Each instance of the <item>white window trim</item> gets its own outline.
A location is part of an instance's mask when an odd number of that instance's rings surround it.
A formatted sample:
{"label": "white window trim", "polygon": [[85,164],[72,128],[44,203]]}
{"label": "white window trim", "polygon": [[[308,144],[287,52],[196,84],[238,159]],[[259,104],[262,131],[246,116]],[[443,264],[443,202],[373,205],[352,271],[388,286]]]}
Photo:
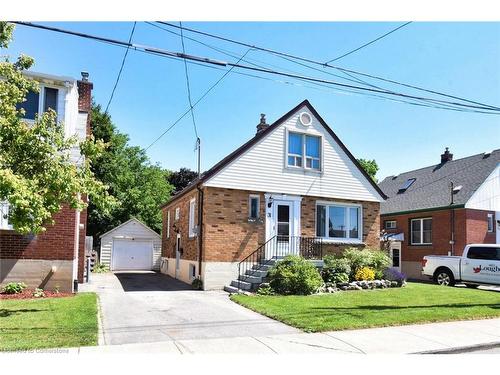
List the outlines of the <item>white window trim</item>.
{"label": "white window trim", "polygon": [[420,237],[423,242],[423,220],[427,220],[430,219],[432,223],[432,221],[432,217],[425,217],[423,218],[418,218],[410,219],[410,229],[409,227],[410,235],[410,244],[413,245],[432,245],[432,224],[431,225],[431,242],[427,243],[425,242],[415,243],[413,240],[413,234],[412,225],[413,221],[419,221],[421,222],[420,229]]}
{"label": "white window trim", "polygon": [[13,230],[13,226],[8,222],[8,218],[4,218],[4,215],[8,217],[9,210],[9,203],[5,201],[1,202],[0,203],[0,213],[1,217],[0,218],[0,230]]}
{"label": "white window trim", "polygon": [[180,208],[178,207],[176,208],[175,209],[174,220],[177,221],[180,219]]}
{"label": "white window trim", "polygon": [[167,211],[167,232],[166,237],[169,238],[170,238],[170,211],[171,210]]}
{"label": "white window trim", "polygon": [[[248,219],[252,220],[256,220],[260,218],[260,195],[254,194],[250,194],[248,200]],[[251,210],[252,206],[251,205],[252,199],[257,199],[257,215],[254,219],[254,217],[251,217]]]}
{"label": "white window trim", "polygon": [[[362,243],[363,233],[363,207],[361,204],[338,202],[320,201],[316,201],[315,220],[315,230],[317,230],[317,206],[326,206],[325,219],[325,236],[321,237],[324,243],[348,243],[357,244]],[[343,238],[335,237],[328,237],[329,229],[329,206],[334,206],[347,208],[352,207],[358,208],[358,238],[351,238],[347,237]],[[346,216],[347,226],[348,229],[350,226],[350,215],[347,214]]]}
{"label": "white window trim", "polygon": [[[488,214],[487,215],[487,232],[489,233],[493,233],[494,231],[495,226],[494,219],[494,215],[490,213]],[[491,228],[490,226],[491,223]]]}
{"label": "white window trim", "polygon": [[[395,220],[387,220],[385,221],[384,222],[384,229],[396,229],[397,227],[397,221]],[[389,227],[388,228],[387,223],[394,223],[394,226]]]}
{"label": "white window trim", "polygon": [[197,199],[193,198],[189,201],[189,212],[188,225],[188,229],[189,237],[192,238],[196,236],[195,225],[195,210],[196,200]]}
{"label": "white window trim", "polygon": [[[56,107],[57,107],[55,110],[57,114],[57,116],[58,122],[61,117],[60,111],[59,110],[60,96],[62,91],[60,86],[43,83],[39,83],[38,102],[38,110],[37,114],[40,116],[44,112],[45,92],[45,88],[49,88],[56,89],[57,91]],[[35,119],[31,119],[23,118],[23,121],[25,121],[31,124],[34,124]]]}
{"label": "white window trim", "polygon": [[[324,139],[323,135],[317,134],[311,134],[293,130],[286,128],[285,135],[284,165],[285,169],[294,170],[298,170],[321,174],[324,168]],[[320,155],[319,159],[320,167],[319,169],[311,168],[306,167],[306,144],[305,137],[307,136],[316,137],[320,139]],[[298,134],[302,136],[302,155],[287,152],[289,151],[289,137],[290,133]],[[302,166],[296,166],[288,164],[288,157],[291,156],[301,157],[302,161]],[[311,159],[317,159],[316,157]]]}

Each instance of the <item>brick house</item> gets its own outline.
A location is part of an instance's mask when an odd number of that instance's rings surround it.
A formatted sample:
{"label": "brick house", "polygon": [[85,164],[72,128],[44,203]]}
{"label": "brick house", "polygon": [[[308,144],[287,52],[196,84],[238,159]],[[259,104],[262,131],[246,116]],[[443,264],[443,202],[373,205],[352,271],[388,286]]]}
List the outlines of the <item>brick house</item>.
{"label": "brick house", "polygon": [[387,233],[385,237],[390,240],[390,247],[393,258],[394,266],[398,267],[411,278],[422,278],[420,261],[424,255],[461,255],[465,245],[473,243],[500,243],[500,150],[475,155],[455,160],[450,152],[446,148],[438,164],[386,178],[378,185],[388,197],[381,205],[381,228]]}
{"label": "brick house", "polygon": [[222,160],[163,205],[162,254],[161,271],[186,282],[200,276],[206,289],[220,289],[237,277],[239,262],[262,249],[261,258],[271,258],[277,254],[302,253],[304,239],[316,247],[320,241],[322,254],[339,251],[349,246],[379,248],[379,211],[384,195],[344,145],[306,99],[269,126],[263,114],[254,137]]}
{"label": "brick house", "polygon": [[[10,282],[24,281],[31,288],[39,287],[49,290],[57,288],[61,291],[74,291],[74,281],[83,282],[85,254],[84,250],[87,218],[86,210],[78,211],[65,206],[54,216],[54,225],[49,226],[44,233],[37,235],[23,235],[15,232],[8,221],[9,202],[0,202],[0,285]],[[92,83],[88,81],[88,73],[82,73],[82,80],[77,80],[67,77],[28,72],[25,74],[39,82],[40,93],[29,92],[22,106],[25,110],[25,121],[29,123],[34,121],[36,113],[41,113],[50,107],[57,112],[57,119],[64,124],[65,133],[68,137],[76,134],[82,140],[90,134],[90,120]],[[70,154],[75,163],[81,162],[79,149],[75,147]]]}

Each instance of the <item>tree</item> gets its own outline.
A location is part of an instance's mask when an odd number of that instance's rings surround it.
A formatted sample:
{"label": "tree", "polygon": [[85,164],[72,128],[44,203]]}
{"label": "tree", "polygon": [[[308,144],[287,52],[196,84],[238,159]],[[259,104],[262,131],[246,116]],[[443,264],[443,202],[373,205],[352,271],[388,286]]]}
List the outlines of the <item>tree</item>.
{"label": "tree", "polygon": [[361,159],[357,159],[360,164],[368,175],[371,177],[373,181],[377,182],[376,175],[377,171],[378,173],[379,168],[375,160],[371,160],[365,159],[359,158]]}
{"label": "tree", "polygon": [[198,176],[197,172],[195,172],[187,168],[180,168],[180,170],[175,172],[171,172],[169,177],[169,181],[175,188],[175,192],[178,192],[185,188],[188,184],[197,178]]}
{"label": "tree", "polygon": [[100,105],[93,104],[92,108],[91,125],[93,133],[96,139],[107,144],[107,148],[99,157],[93,165],[92,170],[97,177],[109,185],[110,191],[120,203],[109,213],[103,212],[91,203],[88,212],[88,235],[98,236],[133,217],[142,221],[157,232],[161,232],[162,222],[161,213],[159,206],[168,200],[173,189],[168,180],[169,172],[156,165],[152,164],[142,148],[128,145],[129,137],[118,131],[110,116],[102,110]]}
{"label": "tree", "polygon": [[[76,137],[66,138],[62,124],[58,123],[56,114],[52,109],[38,116],[32,125],[23,120],[24,111],[16,106],[25,101],[28,91],[39,91],[37,82],[23,75],[23,71],[28,70],[35,61],[30,57],[22,55],[12,64],[6,56],[0,63],[0,200],[9,202],[8,220],[19,233],[39,233],[44,231],[47,225],[53,223],[53,216],[66,204],[75,209],[82,209],[87,205],[82,198],[86,194],[102,212],[108,212],[116,201],[108,194],[106,186],[94,176],[91,170],[92,162],[104,148],[103,142],[96,142],[91,138],[80,142]],[[0,48],[7,48],[12,38],[14,26],[6,22],[0,22]],[[71,160],[70,151],[79,146],[84,161],[77,165]]]}

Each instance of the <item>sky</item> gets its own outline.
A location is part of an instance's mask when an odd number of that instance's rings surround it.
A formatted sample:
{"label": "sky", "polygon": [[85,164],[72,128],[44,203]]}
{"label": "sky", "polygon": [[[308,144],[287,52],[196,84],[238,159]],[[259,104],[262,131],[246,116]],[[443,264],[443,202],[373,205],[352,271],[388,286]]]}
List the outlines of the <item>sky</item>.
{"label": "sky", "polygon": [[[271,123],[304,99],[308,99],[356,158],[375,159],[379,166],[378,179],[438,163],[445,147],[449,147],[455,159],[500,148],[500,116],[474,113],[467,113],[410,105],[363,95],[356,95],[285,78],[254,73],[266,79],[244,76],[234,69],[193,109],[202,147],[202,171],[207,169],[253,136],[261,114],[266,113],[267,122]],[[500,23],[436,23],[414,22],[379,41],[335,62],[339,66],[493,105],[500,106]],[[188,108],[188,102],[183,62],[130,50],[109,111],[118,129],[130,136],[130,144],[146,148]],[[183,22],[183,26],[192,28],[319,61],[329,61],[399,26],[403,22],[348,22],[314,23],[256,22],[233,23]],[[81,38],[17,25],[10,48],[0,54],[15,57],[23,53],[35,58],[34,71],[80,78],[80,71],[88,71],[94,86],[94,101],[106,107],[126,49]],[[191,118],[187,116],[147,151],[151,161],[171,170],[187,167],[196,170],[195,133]],[[57,22],[41,24],[127,41],[133,26],[132,22]],[[149,45],[174,51],[182,51],[180,37],[143,22],[138,22],[132,40],[138,44]],[[280,70],[347,83],[343,79],[297,65],[264,52],[252,50],[244,58]],[[188,63],[192,99],[193,103],[223,75],[224,71]],[[234,62],[238,60],[185,38],[186,53]],[[185,35],[241,57],[248,48],[186,32]],[[384,84],[387,88],[417,95],[429,95],[424,93]],[[325,72],[340,75],[338,71],[325,68]]]}

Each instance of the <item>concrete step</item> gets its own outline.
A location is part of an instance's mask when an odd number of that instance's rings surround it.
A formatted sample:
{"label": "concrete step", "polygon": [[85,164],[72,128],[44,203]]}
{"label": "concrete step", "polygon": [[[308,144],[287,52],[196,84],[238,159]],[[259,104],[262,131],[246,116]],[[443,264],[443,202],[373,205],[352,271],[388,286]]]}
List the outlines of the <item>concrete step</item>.
{"label": "concrete step", "polygon": [[265,270],[251,269],[253,270],[248,270],[246,271],[246,275],[251,276],[261,277],[264,278],[267,276],[268,272],[269,271]]}
{"label": "concrete step", "polygon": [[229,293],[238,293],[239,289],[236,287],[228,285],[229,286],[224,286],[224,291],[228,292]]}
{"label": "concrete step", "polygon": [[258,284],[262,283],[263,278],[258,276],[243,275],[239,277],[239,280],[251,283],[252,284]]}
{"label": "concrete step", "polygon": [[252,268],[252,269],[257,270],[266,271],[266,272],[270,270],[272,267],[272,265],[264,264],[260,264],[258,265],[254,265]]}
{"label": "concrete step", "polygon": [[250,290],[252,289],[252,283],[251,283],[244,281],[233,280],[230,285],[231,286],[245,290],[249,291]]}

